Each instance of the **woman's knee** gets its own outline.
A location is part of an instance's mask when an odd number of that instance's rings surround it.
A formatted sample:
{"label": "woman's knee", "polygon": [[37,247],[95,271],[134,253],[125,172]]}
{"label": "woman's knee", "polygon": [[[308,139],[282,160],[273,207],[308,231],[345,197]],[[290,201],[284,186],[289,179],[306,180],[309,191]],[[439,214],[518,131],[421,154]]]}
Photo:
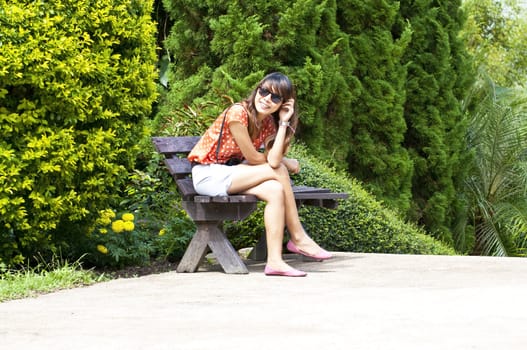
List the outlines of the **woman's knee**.
{"label": "woman's knee", "polygon": [[279,181],[275,180],[268,180],[261,184],[261,192],[267,202],[272,201],[283,201],[284,199],[284,190],[283,186]]}
{"label": "woman's knee", "polygon": [[276,168],[272,168],[269,166],[272,170],[275,175],[275,179],[279,181],[281,180],[284,181],[284,180],[288,181],[289,179],[289,172],[287,168],[284,164],[279,164],[281,165]]}

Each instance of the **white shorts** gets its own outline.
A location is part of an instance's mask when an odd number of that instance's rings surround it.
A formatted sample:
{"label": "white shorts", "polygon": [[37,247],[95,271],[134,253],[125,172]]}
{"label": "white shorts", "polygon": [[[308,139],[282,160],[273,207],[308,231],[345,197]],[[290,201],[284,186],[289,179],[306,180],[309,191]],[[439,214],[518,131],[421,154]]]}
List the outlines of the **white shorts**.
{"label": "white shorts", "polygon": [[232,175],[236,166],[229,166],[221,164],[211,164],[209,165],[195,165],[192,169],[192,174],[193,184],[196,192],[202,195],[215,196],[228,196],[227,191],[230,187],[232,182]]}

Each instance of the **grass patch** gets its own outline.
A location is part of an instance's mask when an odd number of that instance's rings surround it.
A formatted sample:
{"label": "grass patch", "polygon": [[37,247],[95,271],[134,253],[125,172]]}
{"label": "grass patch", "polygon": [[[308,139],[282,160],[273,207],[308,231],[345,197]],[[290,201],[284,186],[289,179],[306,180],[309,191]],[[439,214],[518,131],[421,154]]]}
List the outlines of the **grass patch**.
{"label": "grass patch", "polygon": [[60,290],[89,285],[109,279],[104,275],[99,275],[90,270],[83,270],[78,262],[74,263],[62,262],[54,262],[49,264],[40,264],[35,267],[16,270],[9,270],[4,266],[0,265],[0,302],[17,299],[31,297]]}

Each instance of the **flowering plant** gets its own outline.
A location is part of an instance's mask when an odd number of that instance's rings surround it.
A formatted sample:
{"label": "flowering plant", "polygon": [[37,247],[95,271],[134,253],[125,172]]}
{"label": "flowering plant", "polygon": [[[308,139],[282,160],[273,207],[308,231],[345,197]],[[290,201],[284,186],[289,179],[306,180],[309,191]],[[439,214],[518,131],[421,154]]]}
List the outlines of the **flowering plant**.
{"label": "flowering plant", "polygon": [[116,266],[120,267],[133,264],[144,264],[148,262],[153,248],[147,235],[136,228],[134,214],[126,212],[119,216],[111,209],[106,209],[99,212],[99,217],[96,221],[95,229],[92,232],[91,236],[95,249],[94,254],[95,260],[100,264],[108,266]]}
{"label": "flowering plant", "polygon": [[[171,188],[172,180],[164,169],[159,173],[163,176],[159,179],[155,170],[150,174],[137,170],[130,174],[128,183],[124,189],[124,193],[117,210],[110,208],[99,211],[94,225],[89,229],[89,233],[79,244],[82,254],[90,252],[83,257],[87,263],[102,267],[115,267],[119,268],[132,265],[147,265],[154,259],[163,259],[172,260],[179,259],[182,255],[195,230],[195,226],[181,206],[180,199]],[[158,167],[158,161],[154,165]]]}

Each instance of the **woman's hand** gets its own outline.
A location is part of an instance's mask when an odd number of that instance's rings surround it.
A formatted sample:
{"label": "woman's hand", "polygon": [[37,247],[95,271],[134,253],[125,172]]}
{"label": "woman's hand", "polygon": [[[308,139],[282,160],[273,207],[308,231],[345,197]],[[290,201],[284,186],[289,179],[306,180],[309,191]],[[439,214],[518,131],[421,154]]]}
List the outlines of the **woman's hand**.
{"label": "woman's hand", "polygon": [[280,121],[284,121],[285,122],[289,121],[293,114],[294,110],[294,104],[295,100],[291,98],[286,101],[282,103],[279,113]]}
{"label": "woman's hand", "polygon": [[298,160],[297,159],[289,158],[285,158],[285,156],[282,160],[283,163],[291,174],[298,174],[300,171],[300,165]]}

